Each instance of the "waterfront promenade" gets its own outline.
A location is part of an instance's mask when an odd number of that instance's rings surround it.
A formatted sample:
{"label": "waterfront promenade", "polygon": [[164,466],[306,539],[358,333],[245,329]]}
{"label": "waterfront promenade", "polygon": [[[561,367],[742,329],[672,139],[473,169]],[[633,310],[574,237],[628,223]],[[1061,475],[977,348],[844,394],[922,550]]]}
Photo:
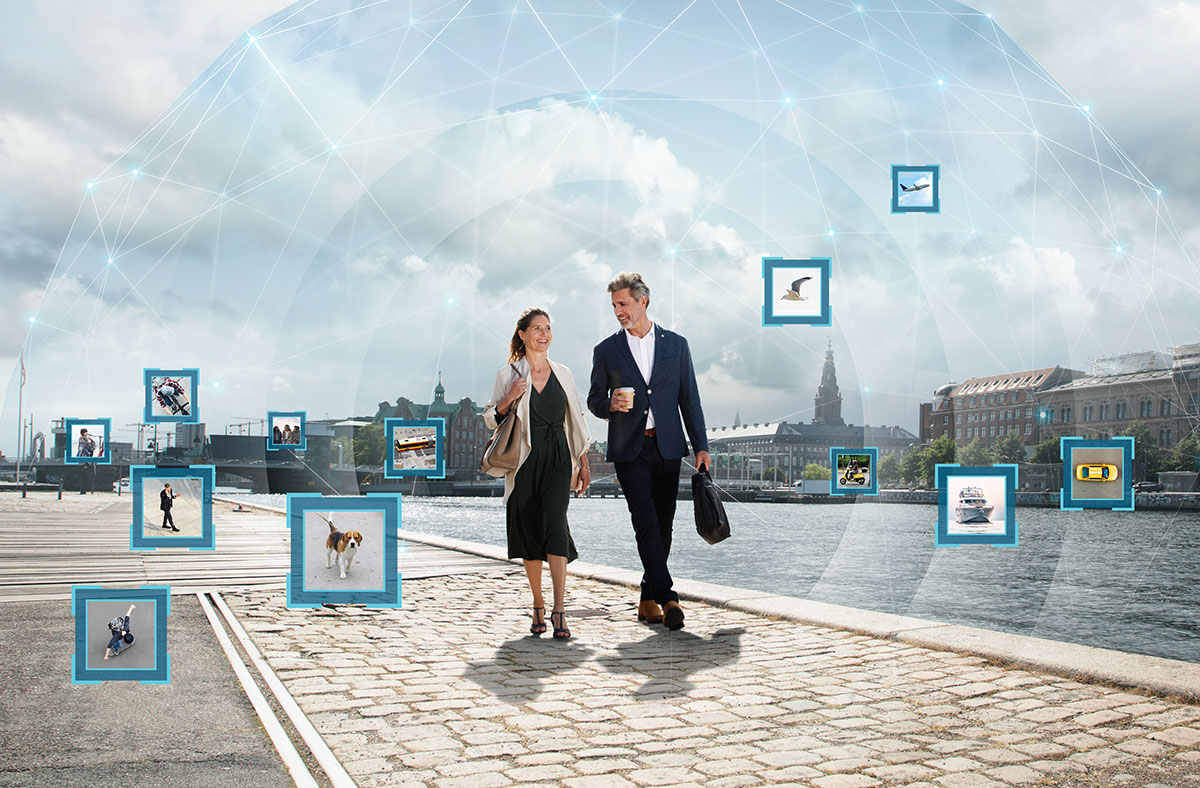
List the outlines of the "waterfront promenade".
{"label": "waterfront promenade", "polygon": [[[281,516],[217,505],[217,550],[210,554],[137,555],[142,568],[108,582],[104,572],[128,564],[129,504],[42,499],[19,506],[0,496],[0,550],[6,621],[28,620],[29,612],[57,633],[71,618],[47,609],[72,582],[68,569],[48,583],[9,582],[23,532],[52,533],[49,522],[91,534],[88,582],[130,585],[168,581],[192,557],[211,562],[212,583],[185,575],[191,591],[214,591],[356,785],[485,788],[492,786],[709,786],[798,785],[816,788],[987,788],[1012,785],[1200,787],[1200,666],[924,622],[696,583],[682,583],[688,627],[675,633],[635,622],[631,573],[575,562],[567,608],[574,637],[566,643],[528,636],[527,592],[519,567],[493,557],[493,548],[428,539],[406,543],[403,609],[288,610],[283,606],[282,577],[216,569],[237,567],[251,550],[274,572],[286,563]],[[188,629],[172,658],[193,667],[175,673],[171,687],[71,687],[63,654],[6,653],[4,674],[18,675],[27,695],[57,698],[55,714],[38,715],[30,698],[0,714],[0,785],[85,784],[87,780],[46,780],[55,758],[101,769],[121,758],[117,740],[82,727],[72,737],[62,728],[63,717],[122,730],[118,718],[132,703],[154,715],[168,699],[195,698],[199,680],[235,723],[254,714],[221,653],[198,637],[204,619],[192,594],[183,594],[169,625]],[[261,729],[244,724],[215,725],[214,736],[245,755],[208,764],[226,781],[265,784],[270,764],[245,760],[249,752],[271,750]],[[204,771],[204,748],[163,736],[195,772]],[[70,545],[42,539],[41,558],[76,552]],[[185,715],[161,721],[163,729],[196,727]],[[55,729],[53,754],[35,743],[46,729]],[[138,785],[173,784],[144,769]],[[213,658],[199,673],[195,649]],[[171,749],[145,756],[169,764]],[[319,785],[329,780],[306,754]],[[160,743],[138,738],[139,753]],[[1126,686],[1077,680],[1097,676]],[[40,772],[28,769],[31,750]]]}

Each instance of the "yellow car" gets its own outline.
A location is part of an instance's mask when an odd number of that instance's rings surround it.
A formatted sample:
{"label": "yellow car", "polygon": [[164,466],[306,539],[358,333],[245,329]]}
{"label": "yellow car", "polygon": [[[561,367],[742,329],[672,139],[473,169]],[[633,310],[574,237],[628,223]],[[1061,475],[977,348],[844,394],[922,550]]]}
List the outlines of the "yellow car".
{"label": "yellow car", "polygon": [[1118,479],[1118,470],[1116,466],[1109,464],[1081,464],[1076,467],[1076,479],[1083,481],[1112,481]]}

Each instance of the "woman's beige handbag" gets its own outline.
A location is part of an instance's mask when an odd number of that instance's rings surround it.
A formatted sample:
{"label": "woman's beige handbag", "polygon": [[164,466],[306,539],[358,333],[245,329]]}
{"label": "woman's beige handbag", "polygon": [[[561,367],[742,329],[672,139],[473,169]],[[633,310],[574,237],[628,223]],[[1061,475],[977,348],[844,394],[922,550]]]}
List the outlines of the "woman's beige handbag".
{"label": "woman's beige handbag", "polygon": [[[522,433],[521,423],[517,413],[517,400],[512,403],[506,418],[495,430],[484,450],[481,465],[482,472],[494,477],[503,477],[508,473],[516,470],[519,464]],[[515,365],[511,365],[514,372],[514,380],[520,374]]]}

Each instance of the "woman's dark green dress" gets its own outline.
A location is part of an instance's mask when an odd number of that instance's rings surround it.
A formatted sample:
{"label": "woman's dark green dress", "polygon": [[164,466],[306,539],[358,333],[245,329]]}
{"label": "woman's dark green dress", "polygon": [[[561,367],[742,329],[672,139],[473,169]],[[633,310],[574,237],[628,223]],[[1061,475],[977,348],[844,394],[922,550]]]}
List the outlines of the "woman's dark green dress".
{"label": "woman's dark green dress", "polygon": [[567,404],[566,394],[552,371],[542,392],[538,392],[531,384],[528,389],[531,452],[517,472],[513,490],[507,502],[508,557],[532,560],[545,560],[548,554],[566,556],[569,562],[578,557],[569,529],[566,515],[569,501],[572,463],[564,426]]}

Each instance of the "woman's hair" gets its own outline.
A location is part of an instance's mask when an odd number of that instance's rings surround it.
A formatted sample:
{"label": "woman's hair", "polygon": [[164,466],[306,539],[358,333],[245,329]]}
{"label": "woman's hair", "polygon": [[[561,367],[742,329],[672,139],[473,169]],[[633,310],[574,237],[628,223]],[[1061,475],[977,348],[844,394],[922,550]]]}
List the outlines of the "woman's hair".
{"label": "woman's hair", "polygon": [[523,358],[526,354],[525,344],[521,338],[519,332],[527,330],[536,316],[545,317],[549,322],[550,316],[546,311],[540,308],[528,308],[519,317],[510,342],[510,349],[509,364]]}
{"label": "woman's hair", "polygon": [[610,294],[627,288],[634,299],[646,298],[649,304],[650,290],[638,272],[620,272],[607,284],[607,290]]}

